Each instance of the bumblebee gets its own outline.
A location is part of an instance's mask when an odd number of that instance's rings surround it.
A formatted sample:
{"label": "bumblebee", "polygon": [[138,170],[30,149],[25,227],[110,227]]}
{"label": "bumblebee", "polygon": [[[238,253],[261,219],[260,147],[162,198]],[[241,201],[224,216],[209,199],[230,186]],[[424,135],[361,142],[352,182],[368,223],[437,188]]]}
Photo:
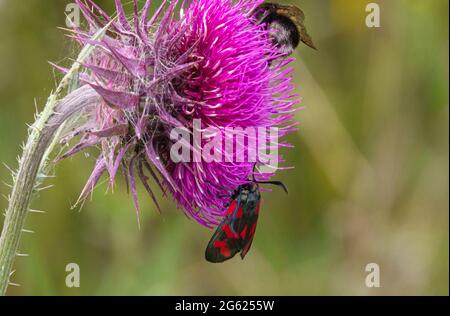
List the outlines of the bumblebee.
{"label": "bumblebee", "polygon": [[259,24],[264,24],[270,32],[273,43],[280,48],[281,53],[286,56],[291,55],[301,42],[314,49],[316,49],[311,37],[308,34],[304,24],[305,16],[302,10],[292,5],[284,5],[272,3],[264,3],[256,8],[253,14]]}

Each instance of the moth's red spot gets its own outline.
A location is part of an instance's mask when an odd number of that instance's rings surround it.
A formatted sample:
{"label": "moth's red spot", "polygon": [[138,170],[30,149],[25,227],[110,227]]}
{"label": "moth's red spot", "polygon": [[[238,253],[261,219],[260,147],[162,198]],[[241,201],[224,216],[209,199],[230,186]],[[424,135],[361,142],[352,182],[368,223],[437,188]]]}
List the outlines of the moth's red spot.
{"label": "moth's red spot", "polygon": [[247,234],[247,227],[249,226],[245,226],[245,227],[242,231],[240,235],[242,239],[245,239]]}
{"label": "moth's red spot", "polygon": [[238,219],[242,218],[243,214],[243,209],[244,208],[240,207],[237,212],[236,214],[236,218]]}
{"label": "moth's red spot", "polygon": [[220,248],[225,244],[226,246],[226,242],[224,241],[216,240],[215,242],[214,240],[213,246],[216,248]]}
{"label": "moth's red spot", "polygon": [[243,256],[244,258],[250,249],[254,236],[256,228],[256,222],[252,227],[252,228],[249,234],[249,240],[242,251],[241,254],[242,258]]}
{"label": "moth's red spot", "polygon": [[234,213],[236,209],[237,205],[236,199],[235,201],[234,199],[228,208],[226,214],[226,216]]}
{"label": "moth's red spot", "polygon": [[213,245],[215,246],[213,247],[220,249],[221,254],[225,257],[229,257],[231,254],[230,250],[226,242],[227,241],[215,241]]}
{"label": "moth's red spot", "polygon": [[238,237],[238,236],[235,232],[234,233],[231,229],[229,225],[230,224],[224,224],[222,228],[228,239],[237,239]]}
{"label": "moth's red spot", "polygon": [[250,234],[252,237],[254,236],[256,228],[256,223],[255,223],[252,228]]}

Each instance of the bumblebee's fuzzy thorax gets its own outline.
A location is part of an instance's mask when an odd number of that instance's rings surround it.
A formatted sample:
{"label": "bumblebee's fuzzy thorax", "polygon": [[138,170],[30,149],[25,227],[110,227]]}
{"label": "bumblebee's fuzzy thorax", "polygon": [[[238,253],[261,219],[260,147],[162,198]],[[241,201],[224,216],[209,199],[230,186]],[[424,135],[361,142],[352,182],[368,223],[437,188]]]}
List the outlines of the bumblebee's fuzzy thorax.
{"label": "bumblebee's fuzzy thorax", "polygon": [[288,22],[288,18],[283,18],[279,20],[273,21],[270,25],[270,34],[273,40],[273,43],[278,46],[280,50],[283,55],[287,56],[291,55],[299,44],[299,37],[297,31],[292,29],[292,25]]}
{"label": "bumblebee's fuzzy thorax", "polygon": [[311,38],[308,34],[304,24],[305,16],[302,10],[292,5],[284,5],[273,3],[264,3],[255,10],[254,15],[259,23],[265,24],[270,33],[273,42],[285,56],[291,55],[301,42],[314,49],[316,49]]}

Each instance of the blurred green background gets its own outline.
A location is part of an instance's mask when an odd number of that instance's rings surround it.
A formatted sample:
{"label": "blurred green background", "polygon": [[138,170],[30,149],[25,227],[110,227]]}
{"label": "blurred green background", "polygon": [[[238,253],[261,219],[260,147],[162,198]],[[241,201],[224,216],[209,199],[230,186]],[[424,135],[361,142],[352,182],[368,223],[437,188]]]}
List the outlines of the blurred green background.
{"label": "blurred green background", "polygon": [[[33,203],[33,209],[46,210],[47,214],[30,214],[25,227],[36,232],[23,235],[20,251],[30,256],[18,258],[12,281],[22,286],[9,288],[9,295],[380,295],[449,295],[449,141],[448,74],[449,42],[448,0],[378,0],[381,7],[381,29],[370,29],[365,26],[365,5],[371,1],[353,0],[285,1],[299,6],[306,12],[308,29],[320,51],[314,51],[304,46],[297,51],[295,82],[306,109],[297,114],[302,129],[288,138],[297,147],[286,153],[288,162],[296,167],[294,171],[280,173],[278,177],[290,187],[291,194],[287,197],[278,190],[265,195],[264,205],[252,251],[243,263],[239,258],[220,265],[209,264],[202,257],[212,232],[185,218],[170,201],[163,201],[164,214],[159,215],[147,197],[142,196],[144,224],[139,232],[132,203],[122,183],[113,194],[105,194],[105,185],[97,190],[92,203],[87,203],[81,213],[71,209],[93,166],[94,158],[81,155],[57,165],[57,177],[48,182],[56,186],[42,193]],[[32,122],[35,111],[34,100],[41,109],[58,77],[46,61],[63,62],[76,56],[77,49],[56,26],[65,26],[64,10],[68,1],[46,0],[0,0],[0,125],[1,161],[14,168],[21,144],[26,138],[26,123]],[[365,286],[365,266],[373,261],[381,266],[381,288],[371,290]],[[65,266],[73,261],[81,266],[81,288],[72,290],[65,286]],[[7,184],[11,182],[9,171],[2,166],[0,176]],[[111,12],[113,0],[97,1]],[[0,190],[3,196],[9,195],[9,188],[4,184]],[[6,200],[1,198],[0,209],[6,209]]]}

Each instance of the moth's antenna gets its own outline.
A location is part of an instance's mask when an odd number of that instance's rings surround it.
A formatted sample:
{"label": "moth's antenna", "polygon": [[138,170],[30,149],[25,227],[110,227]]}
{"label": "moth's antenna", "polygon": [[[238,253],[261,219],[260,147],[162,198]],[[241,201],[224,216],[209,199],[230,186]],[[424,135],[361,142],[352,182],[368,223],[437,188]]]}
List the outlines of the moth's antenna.
{"label": "moth's antenna", "polygon": [[221,186],[211,182],[212,181],[206,180],[204,181],[208,183],[211,185],[215,186],[215,187],[225,191],[232,192],[235,190],[224,188],[226,187],[221,187]]}
{"label": "moth's antenna", "polygon": [[255,163],[253,168],[252,179],[253,177],[253,182],[256,183],[257,183],[255,176],[255,173],[257,164]]}
{"label": "moth's antenna", "polygon": [[280,181],[259,181],[261,182],[257,182],[255,183],[262,184],[268,184],[275,185],[280,187],[284,190],[286,194],[289,194],[287,186],[282,182]]}

